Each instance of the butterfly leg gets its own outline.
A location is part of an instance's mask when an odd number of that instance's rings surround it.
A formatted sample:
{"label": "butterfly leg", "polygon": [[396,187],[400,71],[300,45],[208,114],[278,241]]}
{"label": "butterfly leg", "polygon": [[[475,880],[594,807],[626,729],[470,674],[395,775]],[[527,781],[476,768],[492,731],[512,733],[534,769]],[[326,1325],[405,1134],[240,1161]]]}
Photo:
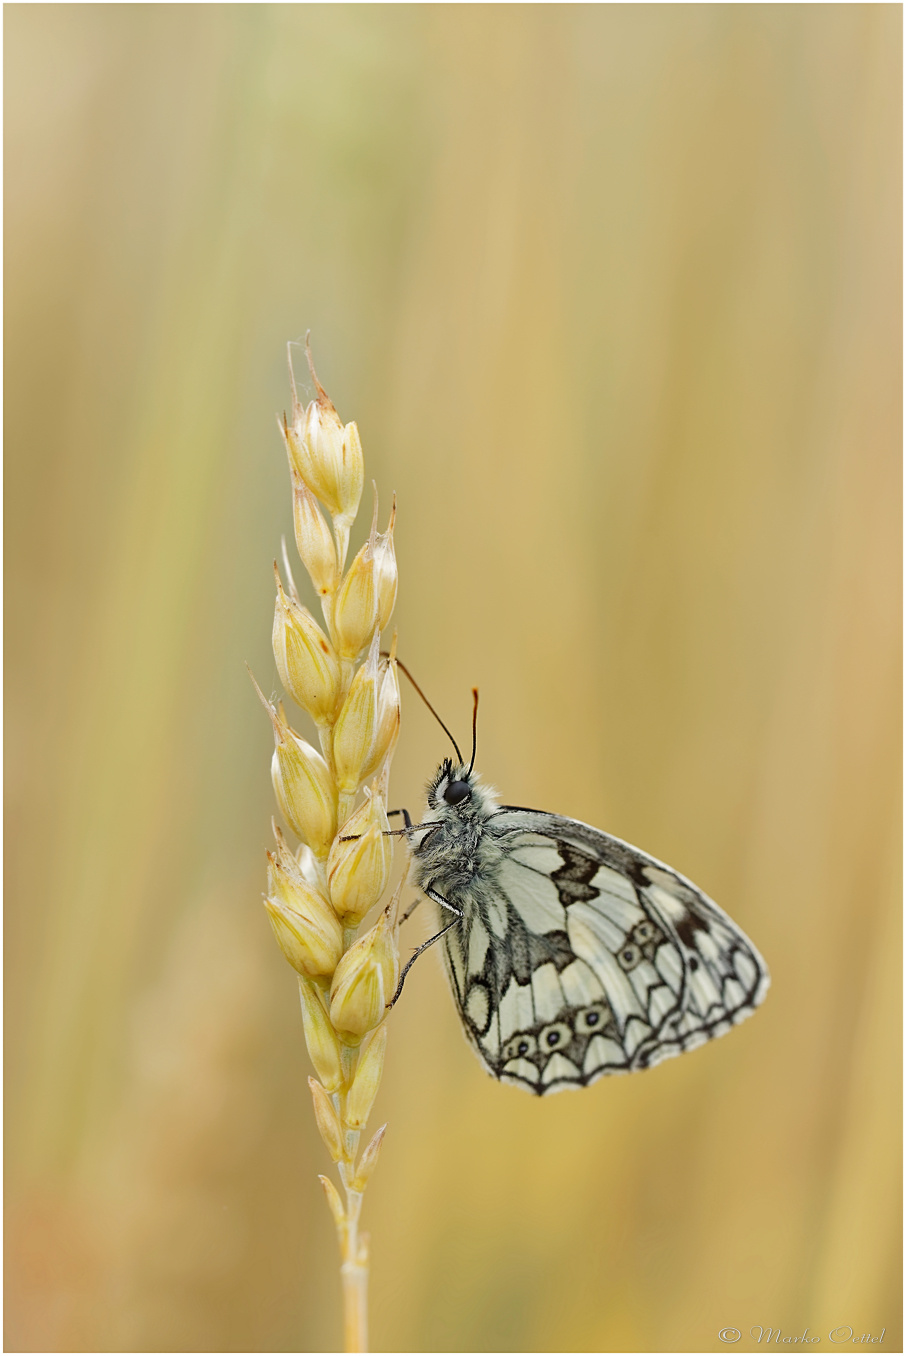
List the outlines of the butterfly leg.
{"label": "butterfly leg", "polygon": [[418,956],[440,938],[460,921],[462,917],[462,912],[435,892],[429,889],[424,892],[436,902],[455,914],[454,918],[439,932],[418,947],[408,961],[401,974],[397,988],[390,1002],[386,1005],[388,1010],[393,1007],[400,997],[405,979],[408,973]]}
{"label": "butterfly leg", "polygon": [[462,910],[452,904],[444,898],[437,892],[429,887],[422,890],[424,894],[443,908],[455,914],[457,919],[461,919],[463,915]]}
{"label": "butterfly leg", "polygon": [[411,905],[400,918],[400,924],[404,923],[413,913],[418,906],[422,901],[423,896],[419,895]]}
{"label": "butterfly leg", "polygon": [[[436,827],[433,823],[413,825],[409,812],[405,809],[395,809],[387,812],[388,816],[393,815],[402,815],[404,820],[404,828],[385,831],[383,836],[407,836],[412,829],[418,830]],[[355,841],[362,835],[341,836],[340,841]]]}
{"label": "butterfly leg", "polygon": [[404,821],[404,827],[401,829],[388,831],[387,836],[406,836],[409,831],[413,828],[411,818],[407,809],[403,808],[401,809],[394,809],[387,812],[388,816],[401,815]]}
{"label": "butterfly leg", "polygon": [[[436,828],[437,824],[436,821],[430,821],[426,823],[413,825],[405,811],[391,811],[387,813],[403,813],[406,817],[406,823],[404,827],[399,829],[384,831],[384,836],[407,836],[412,830],[417,831]],[[347,841],[346,838],[341,841]]]}

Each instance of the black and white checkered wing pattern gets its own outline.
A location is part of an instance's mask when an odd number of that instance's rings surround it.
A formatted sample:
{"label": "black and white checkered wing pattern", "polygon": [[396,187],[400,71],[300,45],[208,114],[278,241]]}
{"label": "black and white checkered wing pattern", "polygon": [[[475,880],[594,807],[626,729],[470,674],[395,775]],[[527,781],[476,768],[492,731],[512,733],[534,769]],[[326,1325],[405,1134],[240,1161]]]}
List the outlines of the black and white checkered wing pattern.
{"label": "black and white checkered wing pattern", "polygon": [[501,849],[495,872],[487,874],[461,922],[443,938],[447,968],[466,1031],[486,1067],[496,1077],[539,1094],[592,1083],[604,1075],[647,1068],[722,1034],[751,1014],[770,986],[767,968],[753,945],[727,915],[695,886],[668,867],[631,846],[577,821],[533,811],[505,808],[491,815],[484,826]]}

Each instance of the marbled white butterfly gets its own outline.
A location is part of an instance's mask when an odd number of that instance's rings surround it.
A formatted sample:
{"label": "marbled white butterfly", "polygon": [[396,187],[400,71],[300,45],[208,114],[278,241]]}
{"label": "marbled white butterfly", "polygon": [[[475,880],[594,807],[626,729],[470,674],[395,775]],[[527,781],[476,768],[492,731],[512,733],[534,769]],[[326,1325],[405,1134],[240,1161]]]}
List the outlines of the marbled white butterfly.
{"label": "marbled white butterfly", "polygon": [[442,909],[444,928],[415,952],[401,978],[421,951],[440,938],[453,994],[467,1037],[487,1070],[496,1078],[539,1094],[588,1085],[602,1076],[647,1068],[729,1031],[762,1003],[771,979],[756,948],[730,918],[691,882],[641,850],[576,820],[525,808],[501,806],[473,771],[473,764],[443,762],[428,789],[428,809],[419,826],[406,822],[415,884]]}

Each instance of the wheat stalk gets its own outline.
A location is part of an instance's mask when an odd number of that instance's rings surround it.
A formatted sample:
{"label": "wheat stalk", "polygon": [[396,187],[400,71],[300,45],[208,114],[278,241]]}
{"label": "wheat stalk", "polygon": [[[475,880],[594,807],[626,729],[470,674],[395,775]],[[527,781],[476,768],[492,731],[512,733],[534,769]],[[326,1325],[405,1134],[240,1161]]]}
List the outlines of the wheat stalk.
{"label": "wheat stalk", "polygon": [[[274,729],[273,782],[281,813],[301,844],[294,853],[275,824],[276,850],[268,853],[268,887],[265,904],[277,941],[298,976],[306,1044],[317,1076],[309,1079],[318,1130],[338,1170],[343,1196],[329,1177],[320,1176],[340,1244],[346,1352],[366,1352],[369,1239],[359,1228],[363,1195],[378,1158],[386,1127],[382,1126],[360,1153],[360,1142],[379,1087],[386,1048],[386,1011],[399,977],[399,888],[374,925],[359,938],[358,925],[384,894],[391,872],[393,838],[388,836],[387,801],[390,762],[399,731],[400,709],[394,640],[389,659],[380,655],[380,635],[390,620],[398,585],[393,539],[395,505],[385,534],[377,532],[377,493],[369,538],[345,571],[350,529],[359,507],[365,474],[356,423],[343,425],[316,375],[307,340],[306,353],[317,396],[305,409],[298,400],[291,360],[292,417],[278,421],[287,452],[292,483],[296,545],[324,611],[323,628],[298,597],[285,549],[286,592],[275,562],[277,592],[273,634],[274,654],[284,689],[316,724],[320,752],[289,726],[282,703],[271,704],[256,686]],[[321,506],[333,520],[331,532]]]}

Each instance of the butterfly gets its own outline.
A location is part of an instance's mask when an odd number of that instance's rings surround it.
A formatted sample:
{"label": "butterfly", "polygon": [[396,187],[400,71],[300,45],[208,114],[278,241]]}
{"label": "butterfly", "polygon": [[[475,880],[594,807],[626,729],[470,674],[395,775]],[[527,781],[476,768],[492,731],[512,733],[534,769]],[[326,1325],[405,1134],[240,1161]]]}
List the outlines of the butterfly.
{"label": "butterfly", "polygon": [[444,928],[415,951],[402,974],[394,1002],[411,965],[426,947],[440,939],[453,996],[467,1037],[486,1070],[496,1078],[539,1095],[589,1085],[606,1075],[646,1069],[723,1034],[749,1016],[764,998],[771,980],[763,959],[738,926],[696,886],[668,866],[627,843],[576,820],[536,810],[502,805],[474,772],[474,719],[472,764],[444,760],[428,788],[428,809],[417,826],[405,815],[414,883],[441,911]]}

